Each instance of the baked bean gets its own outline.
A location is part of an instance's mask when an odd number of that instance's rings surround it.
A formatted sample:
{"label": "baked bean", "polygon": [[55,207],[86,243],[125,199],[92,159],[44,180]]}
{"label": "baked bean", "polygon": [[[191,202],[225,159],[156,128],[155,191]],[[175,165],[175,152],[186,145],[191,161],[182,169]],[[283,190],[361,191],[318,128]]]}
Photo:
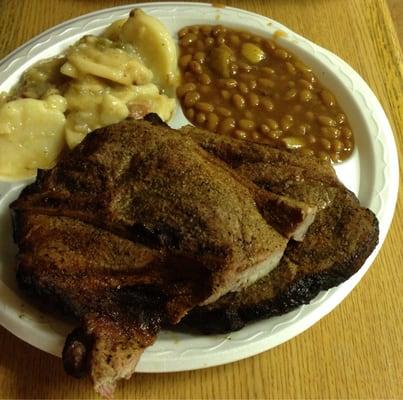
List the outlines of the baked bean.
{"label": "baked bean", "polygon": [[279,48],[274,50],[274,55],[278,58],[282,60],[285,60],[289,58],[289,55],[287,51]]}
{"label": "baked bean", "polygon": [[221,90],[221,92],[220,92],[222,97],[226,100],[230,99],[231,95],[231,93],[227,90]]}
{"label": "baked bean", "polygon": [[195,110],[193,108],[189,108],[185,110],[184,113],[188,120],[189,119],[191,122],[194,119],[195,115]]}
{"label": "baked bean", "polygon": [[194,60],[200,63],[200,64],[204,63],[206,56],[207,55],[203,52],[199,51],[194,54],[193,59]]}
{"label": "baked bean", "polygon": [[198,92],[194,91],[190,91],[186,93],[184,97],[184,105],[187,107],[191,107],[200,99],[200,95]]}
{"label": "baked bean", "polygon": [[260,99],[261,103],[267,112],[268,111],[272,111],[274,107],[274,103],[273,102],[270,98],[264,97]]}
{"label": "baked bean", "polygon": [[193,33],[188,33],[182,37],[180,41],[180,45],[183,46],[188,46],[193,43],[197,40],[197,35]]}
{"label": "baked bean", "polygon": [[344,138],[346,139],[350,139],[352,136],[352,132],[349,128],[345,127],[342,127],[341,130],[342,133]]}
{"label": "baked bean", "polygon": [[330,161],[330,157],[329,156],[326,152],[322,151],[320,151],[316,153],[317,156],[320,160],[325,161]]}
{"label": "baked bean", "polygon": [[230,40],[231,44],[233,44],[235,46],[239,46],[241,42],[241,41],[238,35],[232,34],[234,35],[230,35]]}
{"label": "baked bean", "polygon": [[255,123],[251,120],[245,119],[241,119],[238,124],[241,129],[245,131],[249,131],[254,129],[255,125]]}
{"label": "baked bean", "polygon": [[245,139],[247,138],[247,134],[246,132],[239,129],[238,129],[234,131],[234,137],[238,139]]}
{"label": "baked bean", "polygon": [[249,91],[249,89],[245,82],[240,82],[239,85],[239,91],[243,94],[247,94]]}
{"label": "baked bean", "polygon": [[179,66],[183,68],[186,68],[189,63],[192,59],[192,55],[191,54],[188,54],[181,56],[179,60]]}
{"label": "baked bean", "polygon": [[290,89],[285,93],[284,98],[286,100],[290,100],[294,98],[297,94],[297,92],[295,88],[291,88],[293,89]]}
{"label": "baked bean", "polygon": [[257,83],[255,79],[254,81],[253,79],[248,82],[248,87],[252,90],[253,90],[257,87]]}
{"label": "baked bean", "polygon": [[211,79],[209,75],[205,73],[202,73],[198,78],[200,83],[201,83],[205,85],[209,85],[211,83]]}
{"label": "baked bean", "polygon": [[221,115],[219,116],[228,117],[232,115],[230,114],[232,114],[230,110],[224,107],[220,106],[221,107],[217,107],[216,110],[217,114]]}
{"label": "baked bean", "polygon": [[204,123],[206,120],[206,115],[202,112],[200,112],[196,114],[196,122],[199,124],[204,124]]}
{"label": "baked bean", "polygon": [[253,119],[254,115],[253,114],[250,110],[245,110],[243,115],[245,119]]}
{"label": "baked bean", "polygon": [[275,74],[275,70],[269,67],[262,67],[261,69],[263,73],[265,73],[267,75],[271,76]]}
{"label": "baked bean", "polygon": [[295,66],[291,63],[290,62],[286,62],[285,64],[288,72],[293,75],[297,74],[296,73],[296,69]]}
{"label": "baked bean", "polygon": [[196,74],[202,74],[203,70],[202,71],[202,67],[200,63],[196,61],[192,61],[188,64],[188,68],[193,72]]}
{"label": "baked bean", "polygon": [[320,96],[324,104],[329,107],[333,107],[335,104],[335,99],[333,95],[327,90],[323,90],[320,92]]}
{"label": "baked bean", "polygon": [[334,127],[337,126],[337,125],[336,121],[331,118],[332,117],[326,116],[321,115],[317,117],[318,120],[321,125],[326,126]]}
{"label": "baked bean", "polygon": [[335,152],[339,152],[343,150],[343,144],[339,139],[338,141],[337,139],[332,142],[332,147]]}
{"label": "baked bean", "polygon": [[262,133],[267,135],[270,131],[270,127],[269,126],[265,124],[261,124],[259,127],[259,128]]}
{"label": "baked bean", "polygon": [[209,113],[207,116],[207,121],[206,128],[210,131],[215,132],[217,128],[219,121],[219,120],[218,116],[214,113]]}
{"label": "baked bean", "polygon": [[338,124],[343,124],[345,122],[346,118],[345,114],[341,113],[338,113],[336,117],[336,120]]}
{"label": "baked bean", "polygon": [[319,142],[324,150],[330,150],[331,148],[331,142],[328,140],[324,138],[320,138],[322,139],[319,139]]}
{"label": "baked bean", "polygon": [[248,104],[252,107],[257,107],[259,105],[260,101],[259,96],[254,93],[249,93],[247,97]]}
{"label": "baked bean", "polygon": [[273,88],[275,87],[275,83],[270,79],[264,78],[258,78],[257,81],[258,84],[265,88]]}
{"label": "baked bean", "polygon": [[265,120],[265,121],[271,130],[277,130],[279,128],[279,124],[273,119],[269,118]]}
{"label": "baked bean", "polygon": [[306,103],[312,100],[312,92],[310,90],[304,89],[300,91],[299,97],[302,102]]}
{"label": "baked bean", "polygon": [[[221,26],[198,25],[181,30],[178,34],[181,52],[178,63],[184,83],[177,88],[177,95],[181,102],[185,116],[195,124],[217,133],[275,145],[282,144],[308,156],[313,155],[336,162],[342,161],[352,152],[353,146],[352,132],[344,112],[339,107],[333,94],[327,89],[320,85],[311,69],[293,55],[269,39],[264,39],[246,32],[241,32]],[[215,60],[216,67],[212,67],[211,60]],[[225,49],[219,52],[214,56],[216,49]]]}
{"label": "baked bean", "polygon": [[224,84],[227,89],[236,88],[238,86],[238,82],[234,79],[226,79]]}
{"label": "baked bean", "polygon": [[313,90],[313,86],[312,83],[309,82],[303,79],[299,79],[298,81],[299,85],[308,90]]}
{"label": "baked bean", "polygon": [[278,139],[281,135],[282,137],[283,131],[279,130],[271,130],[268,134],[268,136],[272,139]]}
{"label": "baked bean", "polygon": [[177,91],[177,96],[180,98],[190,91],[194,91],[196,90],[196,86],[194,83],[190,82],[189,82],[178,87],[176,93]]}
{"label": "baked bean", "polygon": [[229,117],[227,118],[226,118],[220,123],[218,128],[221,133],[226,134],[232,131],[235,127],[236,123],[234,118],[230,117]]}
{"label": "baked bean", "polygon": [[205,102],[199,102],[195,104],[195,108],[200,111],[206,112],[206,113],[215,111],[214,110],[214,106],[212,104]]}
{"label": "baked bean", "polygon": [[178,37],[181,38],[186,35],[189,31],[190,30],[186,27],[181,29],[180,29],[178,33]]}
{"label": "baked bean", "polygon": [[232,96],[232,101],[235,106],[238,110],[243,109],[245,106],[245,101],[244,97],[238,94],[236,94]]}
{"label": "baked bean", "polygon": [[251,140],[256,141],[258,141],[260,138],[260,136],[258,132],[254,131],[252,132],[250,132],[249,136]]}

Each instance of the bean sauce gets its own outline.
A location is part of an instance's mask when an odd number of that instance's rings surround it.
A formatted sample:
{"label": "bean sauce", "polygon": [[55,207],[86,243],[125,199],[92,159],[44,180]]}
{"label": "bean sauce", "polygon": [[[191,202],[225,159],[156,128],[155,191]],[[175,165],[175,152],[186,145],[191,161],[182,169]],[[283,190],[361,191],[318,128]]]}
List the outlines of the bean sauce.
{"label": "bean sauce", "polygon": [[307,155],[314,155],[324,160],[343,161],[353,152],[354,142],[351,129],[345,114],[338,104],[334,95],[319,82],[312,70],[287,50],[281,47],[272,40],[254,35],[248,32],[230,29],[223,26],[198,25],[183,28],[178,33],[180,50],[179,67],[181,72],[182,82],[176,91],[186,118],[195,125],[223,135],[295,150]]}

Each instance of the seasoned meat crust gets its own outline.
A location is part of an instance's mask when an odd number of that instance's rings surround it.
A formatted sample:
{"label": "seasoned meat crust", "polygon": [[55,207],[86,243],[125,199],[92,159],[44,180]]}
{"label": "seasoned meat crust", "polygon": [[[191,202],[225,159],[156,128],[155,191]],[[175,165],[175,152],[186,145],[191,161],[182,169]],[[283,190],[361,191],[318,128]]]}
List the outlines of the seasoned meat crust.
{"label": "seasoned meat crust", "polygon": [[186,127],[181,130],[192,138],[204,149],[228,164],[238,173],[266,190],[317,206],[319,210],[314,221],[308,230],[302,242],[290,241],[279,266],[254,284],[241,291],[228,294],[209,306],[197,307],[182,323],[207,333],[220,333],[242,328],[248,321],[283,314],[302,304],[307,304],[321,291],[337,285],[346,280],[360,268],[378,243],[379,231],[377,217],[369,210],[361,207],[356,197],[341,184],[330,164],[321,162],[315,158],[307,157],[257,144],[230,139],[191,127]]}

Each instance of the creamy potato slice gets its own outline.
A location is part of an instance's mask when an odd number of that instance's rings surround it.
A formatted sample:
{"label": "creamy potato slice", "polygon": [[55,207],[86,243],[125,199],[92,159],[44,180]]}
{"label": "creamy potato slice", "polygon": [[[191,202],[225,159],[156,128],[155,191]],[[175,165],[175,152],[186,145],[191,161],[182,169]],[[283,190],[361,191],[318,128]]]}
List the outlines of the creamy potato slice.
{"label": "creamy potato slice", "polygon": [[104,37],[86,36],[75,45],[72,46],[67,53],[67,61],[61,68],[61,72],[66,75],[73,78],[79,78],[83,75],[90,75],[102,78],[125,85],[138,84],[145,84],[151,82],[153,75],[151,71],[142,63],[133,51],[131,52],[126,49],[120,48],[112,41]]}
{"label": "creamy potato slice", "polygon": [[163,24],[157,19],[146,14],[140,9],[134,9],[130,14],[128,19],[121,27],[120,39],[131,44],[142,61],[153,73],[153,82],[165,93],[172,96],[178,81],[177,54],[176,46],[171,36]]}
{"label": "creamy potato slice", "polygon": [[0,109],[0,146],[1,150],[0,165],[0,174],[1,178],[16,179],[33,176],[38,168],[45,169],[51,168],[54,164],[65,143],[64,134],[65,117],[63,113],[66,109],[66,101],[62,96],[53,95],[44,100],[30,99],[20,99],[6,103]]}

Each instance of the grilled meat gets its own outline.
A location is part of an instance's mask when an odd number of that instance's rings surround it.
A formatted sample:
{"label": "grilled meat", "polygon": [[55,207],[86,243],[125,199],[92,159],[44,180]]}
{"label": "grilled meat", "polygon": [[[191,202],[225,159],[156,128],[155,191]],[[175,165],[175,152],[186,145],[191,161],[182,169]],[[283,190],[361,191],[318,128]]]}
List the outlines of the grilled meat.
{"label": "grilled meat", "polygon": [[[19,248],[18,279],[22,287],[54,302],[81,321],[81,327],[69,337],[63,354],[67,371],[77,376],[89,369],[96,389],[107,396],[112,392],[116,381],[131,374],[143,348],[152,343],[162,323],[176,324],[189,310],[198,305],[211,303],[226,293],[249,285],[275,268],[282,257],[290,236],[303,234],[313,219],[316,209],[302,202],[264,191],[232,170],[227,165],[204,150],[190,138],[166,127],[157,127],[146,121],[131,120],[95,131],[70,153],[64,156],[54,169],[40,172],[35,183],[27,187],[11,206],[15,214],[15,238]],[[152,301],[144,303],[145,294],[152,290]]]}
{"label": "grilled meat", "polygon": [[207,333],[218,333],[239,329],[251,320],[283,314],[302,304],[308,303],[322,290],[326,290],[346,280],[360,268],[377,244],[379,232],[377,219],[371,211],[361,207],[356,197],[341,184],[330,164],[311,158],[257,144],[230,139],[191,127],[186,127],[181,130],[193,138],[204,149],[228,164],[239,174],[250,180],[263,189],[317,206],[319,210],[313,223],[307,232],[302,242],[290,241],[278,267],[253,285],[236,293],[230,293],[208,306],[196,308],[182,323]]}

